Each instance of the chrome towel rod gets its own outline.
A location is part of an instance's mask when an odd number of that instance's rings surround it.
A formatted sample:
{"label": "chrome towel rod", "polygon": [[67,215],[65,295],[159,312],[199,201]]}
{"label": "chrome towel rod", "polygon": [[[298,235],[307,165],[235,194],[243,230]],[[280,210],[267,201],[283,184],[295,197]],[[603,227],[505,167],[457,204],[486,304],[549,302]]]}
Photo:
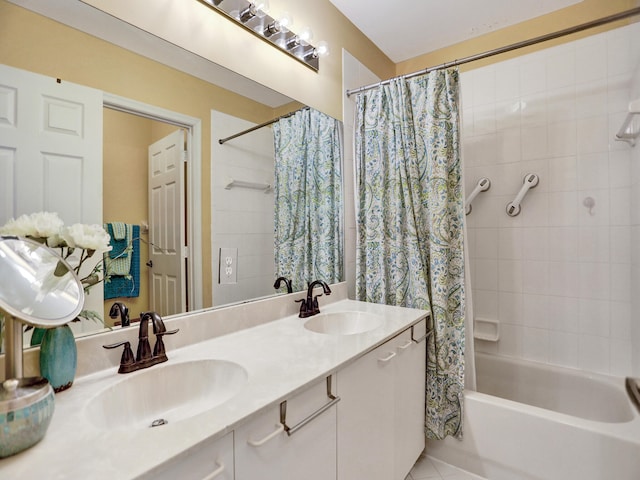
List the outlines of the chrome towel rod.
{"label": "chrome towel rod", "polygon": [[[468,63],[529,46],[558,38],[585,30],[628,18],[633,16],[640,15],[640,7],[636,7],[622,12],[578,25],[523,41],[515,43],[488,51],[448,62],[442,64],[404,75],[394,78],[410,78],[428,73],[433,71],[440,70]],[[350,90],[345,91],[348,98],[353,94],[358,93],[375,88],[381,85],[389,84],[393,79],[391,79]]]}

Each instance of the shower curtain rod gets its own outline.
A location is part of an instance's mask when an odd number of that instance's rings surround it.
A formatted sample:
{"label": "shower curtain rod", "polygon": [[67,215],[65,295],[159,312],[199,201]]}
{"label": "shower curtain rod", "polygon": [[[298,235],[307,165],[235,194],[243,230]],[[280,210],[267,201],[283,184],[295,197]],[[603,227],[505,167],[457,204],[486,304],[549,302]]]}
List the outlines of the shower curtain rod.
{"label": "shower curtain rod", "polygon": [[391,79],[364,86],[354,89],[345,91],[348,98],[353,94],[369,90],[379,86],[389,84],[393,80],[397,78],[410,78],[428,73],[433,71],[440,70],[468,63],[536,44],[568,35],[630,17],[640,14],[640,7],[636,7],[622,12],[555,32],[536,37],[531,39],[515,43],[495,49],[431,67],[415,72],[395,77]]}
{"label": "shower curtain rod", "polygon": [[219,144],[223,144],[228,141],[259,129],[272,124],[282,119],[287,118],[299,112],[311,108],[306,106],[299,109],[263,123],[256,125],[238,133],[225,138],[219,139]]}

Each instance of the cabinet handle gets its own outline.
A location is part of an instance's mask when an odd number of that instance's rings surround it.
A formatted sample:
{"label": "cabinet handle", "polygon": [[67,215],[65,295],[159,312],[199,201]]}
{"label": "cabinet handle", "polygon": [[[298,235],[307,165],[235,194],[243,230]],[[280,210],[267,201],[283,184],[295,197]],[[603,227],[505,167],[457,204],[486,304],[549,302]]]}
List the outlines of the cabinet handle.
{"label": "cabinet handle", "polygon": [[330,400],[329,402],[314,412],[294,426],[290,428],[286,423],[286,416],[287,400],[280,403],[280,422],[287,434],[290,436],[324,412],[341,400],[340,397],[333,395],[331,390],[332,386],[332,382],[331,381],[332,377],[331,375],[326,378],[327,395]]}
{"label": "cabinet handle", "polygon": [[202,479],[204,480],[211,480],[215,478],[225,470],[225,465],[220,461],[216,461],[216,465],[218,468],[212,472],[212,473],[207,476]]}
{"label": "cabinet handle", "polygon": [[413,340],[408,340],[406,344],[400,346],[398,347],[402,350],[404,350],[408,348],[413,344]]}
{"label": "cabinet handle", "polygon": [[263,445],[269,441],[274,438],[284,430],[284,426],[281,424],[277,424],[276,429],[271,433],[263,438],[259,440],[247,440],[248,444],[254,447],[259,447]]}
{"label": "cabinet handle", "polygon": [[420,343],[427,338],[434,332],[432,331],[426,332],[425,335],[424,335],[418,339],[416,339],[413,337],[414,329],[412,326],[412,333],[411,331],[412,341],[414,341],[416,343]]}
{"label": "cabinet handle", "polygon": [[389,353],[386,357],[377,359],[379,362],[384,363],[389,362],[392,358],[396,356],[396,353],[394,352],[389,352]]}

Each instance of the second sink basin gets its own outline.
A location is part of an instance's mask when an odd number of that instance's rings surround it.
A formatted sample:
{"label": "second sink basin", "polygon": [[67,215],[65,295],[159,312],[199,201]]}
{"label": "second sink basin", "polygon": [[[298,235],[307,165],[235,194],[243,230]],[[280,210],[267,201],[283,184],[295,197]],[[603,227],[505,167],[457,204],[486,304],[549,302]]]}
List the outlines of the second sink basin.
{"label": "second sink basin", "polygon": [[167,363],[129,374],[120,381],[97,394],[87,404],[85,414],[90,422],[100,428],[110,429],[119,428],[147,428],[159,424],[176,422],[196,415],[225,402],[237,394],[249,379],[245,369],[236,363],[220,360],[208,359],[174,364]]}
{"label": "second sink basin", "polygon": [[344,312],[340,312],[320,313],[303,324],[306,329],[319,333],[334,335],[350,335],[368,332],[377,328],[383,324],[383,318],[377,315],[369,313],[356,311],[348,311]]}

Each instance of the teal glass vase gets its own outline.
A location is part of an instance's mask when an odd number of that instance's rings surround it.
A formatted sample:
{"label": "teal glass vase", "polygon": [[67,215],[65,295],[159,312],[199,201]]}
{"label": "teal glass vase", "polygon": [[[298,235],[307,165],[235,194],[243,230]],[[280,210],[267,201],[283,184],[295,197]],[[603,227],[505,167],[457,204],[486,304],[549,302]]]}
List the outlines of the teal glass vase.
{"label": "teal glass vase", "polygon": [[64,325],[57,327],[47,329],[43,336],[40,348],[40,367],[41,375],[48,380],[56,393],[63,391],[71,387],[75,377],[77,365],[77,349],[73,332],[68,325]]}

